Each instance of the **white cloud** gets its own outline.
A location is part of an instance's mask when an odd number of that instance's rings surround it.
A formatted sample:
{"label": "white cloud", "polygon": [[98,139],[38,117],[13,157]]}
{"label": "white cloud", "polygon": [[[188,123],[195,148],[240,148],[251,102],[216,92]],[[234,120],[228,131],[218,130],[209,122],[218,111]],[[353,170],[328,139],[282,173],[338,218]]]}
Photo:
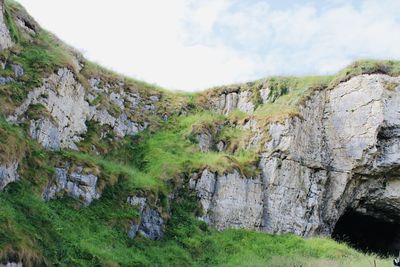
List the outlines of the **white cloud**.
{"label": "white cloud", "polygon": [[278,9],[271,5],[274,1],[248,0],[241,1],[235,0],[172,0],[168,1],[158,0],[135,1],[115,0],[111,2],[107,0],[19,0],[41,24],[75,47],[84,51],[89,58],[122,73],[173,89],[193,90],[202,89],[219,84],[250,80],[269,75],[293,75],[333,73],[356,58],[400,58],[400,19],[398,15],[400,4],[399,0],[366,1],[311,1],[302,4],[290,5],[290,0],[285,6]]}

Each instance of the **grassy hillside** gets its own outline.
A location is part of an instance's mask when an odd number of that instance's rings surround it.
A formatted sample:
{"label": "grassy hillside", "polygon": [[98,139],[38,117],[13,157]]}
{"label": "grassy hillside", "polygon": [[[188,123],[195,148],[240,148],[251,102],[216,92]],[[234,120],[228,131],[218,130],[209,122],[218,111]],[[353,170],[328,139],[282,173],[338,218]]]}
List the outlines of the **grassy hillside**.
{"label": "grassy hillside", "polygon": [[[361,254],[346,246],[325,238],[314,238],[306,240],[292,235],[277,236],[241,230],[230,230],[218,232],[209,228],[192,215],[198,205],[190,195],[180,196],[173,206],[173,217],[169,220],[166,236],[162,241],[151,241],[140,238],[131,241],[126,234],[129,220],[137,214],[119,197],[124,190],[123,182],[106,190],[101,200],[84,209],[77,208],[76,201],[67,198],[46,203],[31,193],[29,186],[24,182],[13,184],[0,196],[0,239],[1,253],[4,259],[23,260],[26,265],[40,266],[44,264],[63,266],[283,266],[301,265],[306,266],[368,266],[376,258]],[[391,266],[389,260],[377,260],[378,266]]]}

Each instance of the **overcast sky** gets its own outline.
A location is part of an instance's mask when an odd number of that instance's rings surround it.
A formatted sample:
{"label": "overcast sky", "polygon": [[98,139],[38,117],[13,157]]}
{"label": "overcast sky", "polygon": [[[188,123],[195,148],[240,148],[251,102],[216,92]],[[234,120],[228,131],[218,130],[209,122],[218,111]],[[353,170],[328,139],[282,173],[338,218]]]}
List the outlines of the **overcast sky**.
{"label": "overcast sky", "polygon": [[321,0],[307,1],[271,0],[109,0],[18,0],[43,27],[53,32],[66,42],[82,51],[86,57],[120,73],[171,89],[177,89],[190,91],[202,89],[217,85],[253,80],[272,75],[332,74],[356,59],[365,58],[400,59],[400,0]]}

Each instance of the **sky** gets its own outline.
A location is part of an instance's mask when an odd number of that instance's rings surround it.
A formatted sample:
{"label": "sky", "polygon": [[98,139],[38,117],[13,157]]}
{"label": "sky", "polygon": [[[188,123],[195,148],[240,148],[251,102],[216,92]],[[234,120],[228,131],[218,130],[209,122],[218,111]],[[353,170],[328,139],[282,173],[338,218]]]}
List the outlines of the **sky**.
{"label": "sky", "polygon": [[87,58],[122,74],[173,90],[196,91],[219,85],[250,81],[273,75],[320,75],[333,74],[356,59],[400,59],[400,0],[245,0],[63,0],[18,0],[42,26],[82,52]]}

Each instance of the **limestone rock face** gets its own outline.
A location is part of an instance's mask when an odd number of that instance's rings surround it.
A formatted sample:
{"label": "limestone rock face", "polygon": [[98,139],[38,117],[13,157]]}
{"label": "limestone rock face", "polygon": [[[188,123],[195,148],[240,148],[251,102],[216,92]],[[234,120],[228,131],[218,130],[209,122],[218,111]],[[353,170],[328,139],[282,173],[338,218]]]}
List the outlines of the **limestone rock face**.
{"label": "limestone rock face", "polygon": [[34,105],[41,104],[49,112],[54,123],[45,119],[31,122],[31,136],[39,141],[45,147],[56,149],[60,147],[75,149],[77,148],[76,143],[82,140],[81,135],[87,132],[87,128],[85,123],[90,114],[89,104],[85,99],[85,91],[82,85],[76,81],[72,72],[67,69],[60,69],[57,74],[53,74],[48,78],[44,80],[44,85],[30,92],[26,100],[16,111],[14,115],[10,120],[15,121],[29,109],[30,105]]}
{"label": "limestone rock face", "polygon": [[158,240],[162,238],[164,234],[164,221],[161,216],[160,213],[146,204],[147,200],[143,197],[132,196],[128,198],[127,202],[133,206],[137,207],[139,209],[140,217],[140,223],[132,223],[129,231],[128,236],[133,239],[138,233],[142,236],[148,239],[154,240]]}
{"label": "limestone rock face", "polygon": [[164,222],[160,215],[156,210],[149,208],[142,213],[142,219],[141,224],[139,228],[139,233],[140,231],[141,235],[149,239],[154,240],[158,240],[162,238],[163,236],[163,228]]}
{"label": "limestone rock face", "polygon": [[[96,79],[91,79],[90,81],[92,92],[89,93],[88,98],[92,101],[101,94],[107,94],[110,102],[122,111],[119,116],[113,116],[104,108],[100,106],[90,106],[92,116],[91,119],[101,124],[99,125],[107,125],[111,127],[117,138],[121,138],[128,136],[134,135],[146,129],[148,126],[148,122],[141,123],[131,120],[128,116],[129,113],[140,112],[137,110],[139,105],[143,101],[139,95],[129,92],[125,92],[120,88],[116,91],[108,92],[114,89],[109,85],[102,85],[100,81]],[[123,84],[118,84],[117,87],[123,87]]]}
{"label": "limestone rock face", "polygon": [[[400,124],[399,107],[400,86],[393,91],[385,90],[385,84],[389,82],[400,84],[400,79],[382,75],[363,75],[355,77],[331,90],[316,93],[301,110],[300,118],[288,119],[284,124],[273,124],[269,130],[272,139],[266,146],[260,163],[264,184],[264,203],[263,226],[265,231],[276,233],[288,232],[306,236],[320,234],[330,234],[340,216],[349,208],[372,214],[372,202],[385,202],[384,198],[391,199],[387,204],[393,203],[393,188],[396,184],[396,178],[384,173],[390,172],[398,166],[396,147],[397,145],[396,130]],[[371,190],[376,192],[371,196]]]}
{"label": "limestone rock face", "polygon": [[60,133],[57,127],[48,119],[38,119],[40,120],[35,120],[31,121],[30,129],[29,131],[32,138],[37,140],[44,148],[51,150],[56,150],[60,149],[61,144],[60,141]]}
{"label": "limestone rock face", "polygon": [[0,164],[0,191],[4,189],[9,183],[17,181],[19,178],[19,176],[17,172],[18,166],[19,165],[18,162],[13,162],[15,163],[7,164]]}
{"label": "limestone rock face", "polygon": [[56,168],[54,179],[47,187],[43,193],[43,198],[46,200],[54,199],[59,195],[63,195],[65,194],[76,199],[80,199],[84,201],[85,205],[89,205],[92,201],[99,198],[100,194],[97,190],[97,185],[98,177],[92,174],[84,174],[81,167],[73,171],[69,170],[66,168]]}
{"label": "limestone rock face", "polygon": [[201,152],[207,152],[211,150],[213,145],[213,137],[210,132],[205,132],[197,135],[197,139],[199,147]]}
{"label": "limestone rock face", "polygon": [[219,229],[232,228],[258,229],[261,225],[263,206],[262,184],[259,177],[253,179],[242,176],[237,170],[223,175],[218,175],[209,171],[206,169],[201,173],[200,177],[193,177],[190,183],[192,188],[195,189],[202,205],[204,213],[203,220]]}
{"label": "limestone rock face", "polygon": [[114,132],[118,137],[122,138],[125,136],[134,135],[144,130],[146,127],[139,124],[128,119],[127,115],[125,113],[121,115],[120,115],[116,121],[115,120]]}
{"label": "limestone rock face", "polygon": [[[400,178],[398,174],[400,166],[400,78],[380,74],[356,76],[329,90],[316,91],[301,108],[299,116],[287,119],[282,123],[274,123],[265,129],[259,129],[258,134],[269,134],[270,140],[264,145],[259,165],[261,177],[253,179],[244,178],[237,172],[221,176],[205,171],[199,177],[191,179],[190,186],[196,191],[205,212],[204,220],[219,229],[231,227],[257,229],[272,233],[293,233],[304,236],[331,234],[336,223],[346,210],[350,209],[385,220],[392,221],[400,218]],[[218,107],[227,112],[238,103],[238,96],[231,95],[228,99],[226,95]],[[389,90],[385,85],[389,83],[398,85]],[[263,92],[265,98],[268,92]]]}
{"label": "limestone rock face", "polygon": [[[38,119],[34,119],[29,122],[30,126],[29,132],[31,137],[36,140],[45,148],[51,150],[57,150],[61,148],[78,149],[78,143],[82,141],[87,131],[86,123],[92,120],[104,125],[110,126],[117,137],[122,138],[128,135],[134,135],[148,127],[147,123],[137,123],[128,118],[127,112],[123,112],[117,117],[112,116],[107,110],[100,105],[96,106],[91,106],[88,101],[96,99],[100,93],[108,94],[109,88],[98,88],[99,82],[93,79],[90,82],[92,86],[92,90],[87,96],[84,88],[77,80],[68,68],[59,69],[57,73],[51,75],[43,81],[43,85],[32,90],[22,105],[16,109],[14,114],[7,119],[15,123],[26,120],[25,115],[31,106],[35,105],[39,105],[43,106],[48,114]],[[138,104],[138,97],[135,98],[133,94],[111,92],[109,96],[109,101],[120,108],[124,108],[124,102],[132,109]],[[23,75],[23,71],[15,64],[15,72],[19,75]]]}
{"label": "limestone rock face", "polygon": [[237,109],[241,111],[249,114],[253,112],[255,107],[254,103],[251,100],[252,93],[249,91],[245,91],[241,92],[236,92],[224,93],[220,95],[216,99],[212,99],[213,103],[213,106],[216,111],[224,114],[228,114]]}
{"label": "limestone rock face", "polygon": [[4,0],[0,0],[0,51],[4,49],[10,48],[13,45],[8,28],[5,22],[4,13]]}

